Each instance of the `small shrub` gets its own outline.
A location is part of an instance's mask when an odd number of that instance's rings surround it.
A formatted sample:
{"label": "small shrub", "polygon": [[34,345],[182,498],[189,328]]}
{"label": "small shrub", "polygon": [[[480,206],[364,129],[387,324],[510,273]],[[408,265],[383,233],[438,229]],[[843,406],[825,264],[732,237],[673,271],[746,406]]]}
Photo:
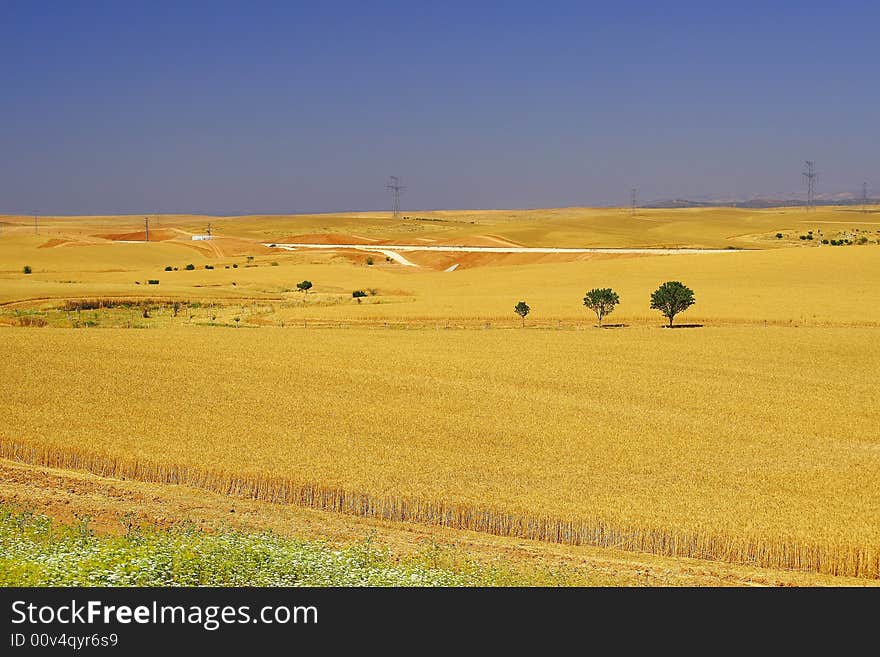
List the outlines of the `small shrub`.
{"label": "small shrub", "polygon": [[236,263],[235,263],[231,266],[234,268],[238,268],[238,264]]}
{"label": "small shrub", "polygon": [[827,239],[823,239],[821,243],[826,245],[829,244],[829,240]]}
{"label": "small shrub", "polygon": [[279,266],[279,263],[276,261],[270,262],[271,266],[275,267]]}
{"label": "small shrub", "polygon": [[150,279],[146,282],[150,285],[157,285],[159,284],[159,280],[157,279]]}
{"label": "small shrub", "polygon": [[777,233],[776,236],[777,239],[781,239],[783,238],[783,234],[781,233]]}
{"label": "small shrub", "polygon": [[169,272],[169,271],[173,271],[174,268],[171,266],[166,266],[164,269],[164,271]]}
{"label": "small shrub", "polygon": [[206,270],[213,270],[214,268],[214,266],[209,264],[206,264],[205,267]]}
{"label": "small shrub", "polygon": [[195,270],[195,265],[191,263],[189,264],[187,264],[185,268],[188,272],[189,271]]}
{"label": "small shrub", "polygon": [[529,313],[531,309],[529,305],[524,301],[519,301],[514,308],[514,312],[521,317],[522,323],[523,328],[524,326],[525,318]]}
{"label": "small shrub", "polygon": [[32,273],[32,269],[29,265],[25,265],[23,268],[23,273],[27,275],[31,274]]}
{"label": "small shrub", "polygon": [[368,266],[372,266],[374,264],[374,260],[373,259],[371,256],[368,256],[366,260],[366,263]]}
{"label": "small shrub", "polygon": [[38,316],[23,316],[18,318],[18,322],[20,326],[25,327],[45,327],[48,323],[46,319],[42,317]]}
{"label": "small shrub", "polygon": [[362,298],[367,296],[367,293],[363,290],[354,290],[352,293],[352,297],[355,298]]}

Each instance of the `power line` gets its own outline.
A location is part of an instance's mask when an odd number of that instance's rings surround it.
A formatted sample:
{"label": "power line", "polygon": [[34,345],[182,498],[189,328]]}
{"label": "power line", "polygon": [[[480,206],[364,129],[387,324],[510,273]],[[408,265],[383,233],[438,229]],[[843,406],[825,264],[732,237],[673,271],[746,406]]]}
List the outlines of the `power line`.
{"label": "power line", "polygon": [[818,174],[815,171],[815,161],[808,160],[804,162],[806,170],[803,173],[807,186],[807,211],[810,211],[814,209],[815,194],[815,185]]}
{"label": "power line", "polygon": [[407,188],[400,184],[400,178],[397,176],[390,176],[386,185],[386,190],[387,190],[392,192],[392,214],[395,219],[399,217],[400,213],[400,193]]}

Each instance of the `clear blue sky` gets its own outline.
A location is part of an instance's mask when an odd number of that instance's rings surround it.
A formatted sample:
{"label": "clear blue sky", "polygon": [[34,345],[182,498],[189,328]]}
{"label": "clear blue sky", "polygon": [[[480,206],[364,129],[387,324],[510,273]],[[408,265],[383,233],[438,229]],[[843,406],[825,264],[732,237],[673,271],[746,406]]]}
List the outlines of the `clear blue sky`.
{"label": "clear blue sky", "polygon": [[880,194],[880,4],[876,0],[829,2],[798,1],[538,2],[461,3],[449,2],[53,2],[0,0],[0,211],[60,214],[166,211],[282,212],[388,208],[385,176],[398,173],[408,187],[401,204],[408,209],[626,204],[630,187],[638,186],[641,199],[799,193],[803,159],[817,160],[820,192],[857,190],[865,179]]}

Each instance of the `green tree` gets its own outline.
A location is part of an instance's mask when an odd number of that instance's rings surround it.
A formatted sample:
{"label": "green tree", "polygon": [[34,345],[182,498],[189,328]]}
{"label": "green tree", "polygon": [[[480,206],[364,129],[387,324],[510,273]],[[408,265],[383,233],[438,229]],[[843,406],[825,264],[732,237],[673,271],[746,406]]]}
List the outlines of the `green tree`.
{"label": "green tree", "polygon": [[524,327],[525,317],[530,313],[530,308],[525,301],[520,301],[514,308],[515,313],[521,317],[523,327]]}
{"label": "green tree", "polygon": [[26,274],[30,274],[32,273],[32,269],[29,265],[25,265],[23,268],[23,273]]}
{"label": "green tree", "polygon": [[304,280],[296,284],[298,289],[306,294],[313,286],[312,282],[308,280]]}
{"label": "green tree", "polygon": [[673,327],[673,320],[676,315],[687,309],[695,303],[694,292],[679,281],[669,281],[662,284],[651,296],[651,308],[659,310],[663,315],[669,319],[669,327]]}
{"label": "green tree", "polygon": [[587,292],[583,300],[584,306],[590,309],[596,314],[599,327],[601,327],[603,318],[612,313],[615,307],[619,302],[619,295],[610,288],[596,288]]}

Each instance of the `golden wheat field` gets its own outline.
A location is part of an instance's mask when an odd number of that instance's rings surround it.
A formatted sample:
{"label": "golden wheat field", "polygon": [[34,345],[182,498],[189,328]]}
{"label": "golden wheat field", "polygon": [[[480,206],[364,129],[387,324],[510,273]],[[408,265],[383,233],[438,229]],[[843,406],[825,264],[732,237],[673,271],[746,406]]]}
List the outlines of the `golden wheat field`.
{"label": "golden wheat field", "polygon": [[8,355],[0,365],[3,454],[31,461],[183,483],[279,500],[561,541],[604,544],[663,553],[809,569],[819,572],[877,577],[880,489],[872,484],[880,474],[876,373],[880,367],[875,331],[864,329],[724,329],[695,331],[396,331],[341,329],[234,331],[218,329],[142,332],[9,329],[3,333]]}
{"label": "golden wheat field", "polygon": [[[360,515],[555,542],[880,579],[880,442],[877,374],[880,370],[880,214],[843,208],[644,210],[634,217],[624,210],[571,208],[559,210],[424,212],[399,220],[380,214],[236,217],[154,217],[150,243],[143,242],[143,217],[44,217],[37,235],[27,217],[0,217],[0,457],[115,477],[196,486],[220,493]],[[723,253],[682,255],[621,254],[407,253],[414,267],[386,259],[380,247],[394,244],[721,248]],[[675,320],[696,328],[662,330],[663,318],[649,307],[649,294],[665,280],[681,280],[695,290],[697,304]],[[614,287],[622,301],[600,331],[580,299],[592,287]],[[376,244],[376,252],[339,249],[282,251],[265,245],[283,241],[331,244]],[[522,299],[533,308],[522,329],[512,307]],[[191,241],[210,221],[216,234],[210,242]],[[848,240],[845,246],[821,245],[821,238]],[[307,295],[295,288],[303,279],[314,283]]]}

